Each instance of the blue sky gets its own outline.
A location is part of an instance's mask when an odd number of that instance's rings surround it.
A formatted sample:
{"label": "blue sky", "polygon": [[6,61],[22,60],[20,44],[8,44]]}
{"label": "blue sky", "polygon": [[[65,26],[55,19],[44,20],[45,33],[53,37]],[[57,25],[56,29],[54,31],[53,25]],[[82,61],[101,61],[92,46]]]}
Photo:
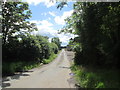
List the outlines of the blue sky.
{"label": "blue sky", "polygon": [[64,46],[68,44],[69,39],[74,37],[75,36],[71,34],[67,34],[61,33],[63,34],[58,34],[58,30],[60,30],[64,25],[65,27],[65,24],[64,19],[68,17],[72,14],[73,10],[72,4],[73,6],[73,2],[68,2],[68,5],[64,6],[64,8],[62,10],[58,9],[57,8],[58,3],[54,2],[49,2],[49,0],[23,0],[27,2],[28,2],[29,6],[29,10],[30,9],[32,13],[32,18],[31,16],[30,22],[36,23],[38,30],[39,31],[35,31],[31,33],[34,34],[39,34],[44,36],[48,36],[50,41],[51,39],[51,38],[55,37],[59,37],[61,42],[62,42],[62,46]]}

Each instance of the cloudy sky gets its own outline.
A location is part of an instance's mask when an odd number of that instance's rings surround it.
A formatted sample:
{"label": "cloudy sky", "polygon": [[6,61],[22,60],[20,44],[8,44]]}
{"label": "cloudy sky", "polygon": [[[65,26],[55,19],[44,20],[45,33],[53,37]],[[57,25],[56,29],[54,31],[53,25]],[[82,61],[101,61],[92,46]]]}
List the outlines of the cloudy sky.
{"label": "cloudy sky", "polygon": [[60,30],[64,25],[65,27],[65,23],[64,19],[68,17],[72,14],[73,10],[73,6],[72,8],[73,2],[68,2],[68,6],[67,4],[62,10],[58,9],[57,8],[58,3],[54,2],[49,2],[49,0],[25,0],[23,1],[28,2],[29,6],[30,11],[31,9],[32,15],[32,19],[31,17],[30,22],[32,22],[36,23],[37,27],[38,27],[38,31],[34,31],[33,34],[39,34],[44,36],[48,36],[49,38],[49,40],[54,37],[59,37],[61,42],[62,42],[62,46],[63,46],[67,45],[70,38],[74,37],[74,35],[68,34],[63,34],[65,33],[59,34],[58,35],[58,30]]}

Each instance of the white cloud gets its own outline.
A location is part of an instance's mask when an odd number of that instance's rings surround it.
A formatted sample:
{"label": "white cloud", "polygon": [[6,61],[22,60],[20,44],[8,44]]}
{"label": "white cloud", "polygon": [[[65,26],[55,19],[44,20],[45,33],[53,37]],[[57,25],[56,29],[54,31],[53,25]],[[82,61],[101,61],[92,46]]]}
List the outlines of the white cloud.
{"label": "white cloud", "polygon": [[55,6],[55,2],[56,4],[55,0],[52,1],[48,0],[44,0],[44,3],[47,7],[48,8],[52,6]]}
{"label": "white cloud", "polygon": [[46,20],[39,21],[35,20],[33,20],[29,22],[36,23],[38,30],[39,31],[35,31],[31,33],[34,34],[38,34],[51,37],[56,35],[57,33],[57,31],[53,29],[52,25],[53,26],[54,25]]}
{"label": "white cloud", "polygon": [[54,25],[46,20],[39,21],[35,20],[33,20],[29,22],[36,23],[38,30],[39,31],[33,31],[32,34],[37,35],[35,34],[39,34],[43,36],[48,36],[49,37],[49,41],[51,41],[51,38],[55,37],[59,37],[61,42],[62,42],[62,46],[64,46],[68,44],[70,38],[73,38],[75,36],[72,34],[63,34],[65,33],[58,34],[58,31],[56,30],[54,30],[53,26]]}
{"label": "white cloud", "polygon": [[32,4],[36,6],[37,5],[42,2],[44,1],[42,0],[25,0],[23,1],[30,3],[28,4]]}
{"label": "white cloud", "polygon": [[61,43],[62,41],[62,46],[64,46],[68,44],[69,40],[70,39],[76,37],[72,34],[65,34],[61,33],[63,34],[58,34],[58,38],[59,36]]}
{"label": "white cloud", "polygon": [[50,16],[48,19],[49,20],[51,20]]}
{"label": "white cloud", "polygon": [[55,0],[53,0],[53,2],[50,0],[24,0],[22,1],[28,2],[28,3],[36,6],[37,5],[40,3],[44,3],[44,5],[48,8],[55,5]]}
{"label": "white cloud", "polygon": [[49,12],[51,11],[47,12],[52,16],[54,17],[55,15],[56,17],[55,12]]}
{"label": "white cloud", "polygon": [[38,21],[40,20],[33,20],[29,22],[34,23],[36,23],[38,27],[39,26],[46,27],[52,26],[54,25],[46,20]]}
{"label": "white cloud", "polygon": [[47,15],[46,11],[45,13],[42,13],[40,14],[46,16]]}
{"label": "white cloud", "polygon": [[65,19],[70,16],[71,16],[71,15],[73,12],[73,10],[69,10],[71,11],[67,11],[63,12],[63,15],[61,16],[56,16],[54,19],[57,24],[61,25],[65,25],[65,23],[64,19]]}
{"label": "white cloud", "polygon": [[55,22],[60,25],[64,25],[65,23],[63,18],[59,16],[56,16],[54,19]]}

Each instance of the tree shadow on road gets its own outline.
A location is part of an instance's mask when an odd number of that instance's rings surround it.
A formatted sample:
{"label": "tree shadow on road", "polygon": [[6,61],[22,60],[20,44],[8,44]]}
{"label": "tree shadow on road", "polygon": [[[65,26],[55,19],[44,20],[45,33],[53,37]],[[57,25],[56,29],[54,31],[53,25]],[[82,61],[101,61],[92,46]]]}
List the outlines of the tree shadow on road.
{"label": "tree shadow on road", "polygon": [[32,71],[26,71],[22,72],[18,72],[16,73],[12,76],[3,77],[2,80],[2,88],[5,88],[10,86],[11,84],[11,82],[10,81],[15,79],[18,80],[19,80],[21,76],[30,76],[30,72],[34,72]]}

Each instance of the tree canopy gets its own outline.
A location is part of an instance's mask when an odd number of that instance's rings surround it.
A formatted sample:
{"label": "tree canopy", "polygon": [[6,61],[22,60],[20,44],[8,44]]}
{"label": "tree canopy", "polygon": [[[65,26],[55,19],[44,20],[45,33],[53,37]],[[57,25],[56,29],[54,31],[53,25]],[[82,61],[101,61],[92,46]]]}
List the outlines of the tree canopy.
{"label": "tree canopy", "polygon": [[46,37],[39,35],[31,35],[31,32],[37,30],[37,28],[35,24],[33,23],[29,23],[31,22],[27,20],[30,19],[31,15],[31,10],[30,12],[29,7],[27,3],[21,2],[2,2],[2,24],[3,44],[3,59],[5,62],[9,62],[16,61],[14,62],[21,61],[37,61],[42,62],[44,58],[45,59],[48,59],[52,53],[57,53],[58,51],[58,45],[57,47],[58,43],[60,47],[59,38],[54,39],[55,43],[51,43],[47,40],[49,39],[46,35]]}
{"label": "tree canopy", "polygon": [[61,43],[59,38],[57,37],[53,37],[55,38],[52,38],[51,42],[55,43],[58,47],[60,50],[61,46]]}
{"label": "tree canopy", "polygon": [[[30,20],[31,15],[31,11],[29,10],[29,6],[27,3],[23,2],[2,2],[2,39],[2,48],[3,54],[2,52],[3,66],[3,74],[13,74],[16,70],[25,68],[21,66],[25,66],[27,62],[28,63],[32,62],[32,64],[39,63],[44,63],[45,61],[45,59],[49,59],[52,55],[57,54],[59,49],[58,46],[60,47],[60,43],[58,44],[59,38],[56,39],[58,40],[54,40],[55,42],[57,41],[57,43],[50,43],[47,36],[36,35],[32,35],[31,32],[37,30],[38,30],[36,25],[34,24],[36,23],[30,23],[29,18]],[[14,63],[16,65],[14,65],[10,63]],[[9,71],[7,67],[11,68],[9,69]]]}
{"label": "tree canopy", "polygon": [[3,39],[3,43],[4,45],[7,41],[8,43],[9,38],[10,38],[15,34],[23,33],[27,33],[32,31],[37,30],[36,25],[34,23],[30,23],[30,22],[26,20],[29,19],[31,16],[31,10],[30,12],[29,7],[27,3],[23,2],[2,2],[2,27]]}
{"label": "tree canopy", "polygon": [[120,16],[119,18],[120,11],[120,7],[119,3],[115,2],[107,2],[109,3],[99,2],[96,3],[92,2],[77,2],[73,4],[74,10],[74,11],[72,15],[66,19],[66,24],[67,24],[65,28],[63,28],[61,32],[66,32],[79,35],[74,40],[74,42],[78,43],[79,47],[77,46],[78,49],[74,49],[76,50],[75,63],[78,64],[88,65],[102,67],[102,66],[111,67],[118,67],[118,62],[120,58],[118,54],[119,53],[120,53],[120,31],[119,29],[120,25]]}

